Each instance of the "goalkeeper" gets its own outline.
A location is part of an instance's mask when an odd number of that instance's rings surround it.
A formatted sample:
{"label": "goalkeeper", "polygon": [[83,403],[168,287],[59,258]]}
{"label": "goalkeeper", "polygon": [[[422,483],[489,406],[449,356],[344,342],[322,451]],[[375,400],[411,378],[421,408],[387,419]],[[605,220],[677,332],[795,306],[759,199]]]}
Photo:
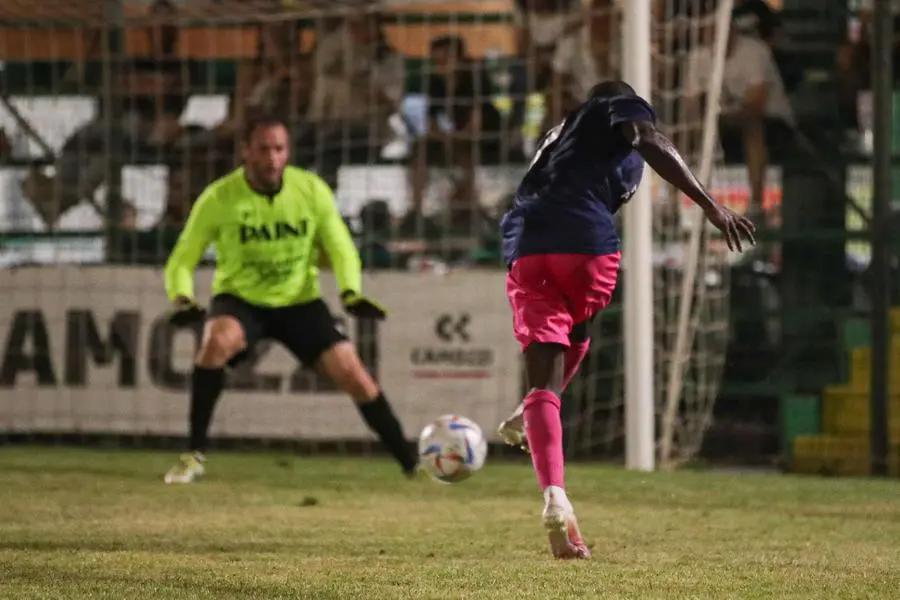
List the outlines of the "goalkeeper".
{"label": "goalkeeper", "polygon": [[[214,409],[225,385],[225,367],[235,365],[263,338],[279,341],[307,367],[315,368],[353,398],[364,420],[410,477],[416,470],[416,458],[385,395],[365,368],[349,339],[336,328],[334,317],[321,297],[317,266],[319,246],[323,247],[334,269],[344,308],[352,317],[384,319],[384,310],[376,303],[361,296],[361,266],[359,256],[327,185],[313,173],[289,166],[289,131],[283,119],[259,116],[249,122],[243,137],[243,166],[208,186],[197,200],[164,270],[165,289],[174,306],[171,319],[176,326],[186,326],[206,317],[201,346],[196,357],[191,383],[189,451],[165,474],[166,483],[189,483],[204,475],[209,428]],[[208,313],[194,302],[193,270],[209,245],[215,244],[217,261],[213,283],[213,296]]]}

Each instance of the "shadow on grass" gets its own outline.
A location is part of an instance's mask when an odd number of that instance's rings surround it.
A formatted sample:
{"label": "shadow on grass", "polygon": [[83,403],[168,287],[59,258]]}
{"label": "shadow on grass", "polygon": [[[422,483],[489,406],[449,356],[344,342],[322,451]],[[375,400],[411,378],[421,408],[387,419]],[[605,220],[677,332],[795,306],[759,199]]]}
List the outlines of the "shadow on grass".
{"label": "shadow on grass", "polygon": [[196,598],[258,598],[307,597],[313,591],[317,600],[346,599],[346,595],[337,590],[305,585],[300,581],[285,583],[274,582],[267,584],[249,581],[244,577],[225,578],[210,576],[203,577],[180,573],[167,576],[149,577],[132,574],[112,575],[100,573],[93,569],[48,572],[45,568],[14,565],[8,565],[9,569],[3,575],[9,590],[14,590],[16,586],[45,586],[54,590],[67,589],[66,596],[90,590],[101,592],[105,597],[112,592],[112,597],[129,598],[155,597]]}
{"label": "shadow on grass", "polygon": [[85,464],[74,466],[70,464],[62,465],[43,464],[38,468],[32,465],[4,464],[2,470],[4,474],[51,475],[73,476],[88,475],[94,477],[148,481],[153,480],[162,480],[162,475],[152,471],[136,471],[130,468],[117,468],[109,466],[93,466]]}
{"label": "shadow on grass", "polygon": [[305,547],[303,543],[241,541],[224,543],[210,543],[183,541],[168,543],[162,541],[150,539],[140,543],[129,543],[105,540],[48,540],[8,541],[0,541],[0,551],[65,552],[96,552],[103,553],[126,552],[141,552],[161,554],[187,554],[208,555],[242,553],[263,553],[302,552]]}
{"label": "shadow on grass", "polygon": [[[137,482],[158,483],[161,489],[180,489],[185,486],[163,486],[163,476],[166,470],[159,468],[158,462],[148,462],[147,470],[136,470],[132,468],[120,468],[110,465],[91,465],[87,464],[71,465],[59,465],[45,464],[37,468],[28,465],[8,464],[3,465],[0,475],[48,475],[71,478],[84,476],[109,480]],[[262,473],[249,466],[246,471],[237,473],[233,467],[229,467],[225,473],[200,482],[195,485],[254,485],[273,490],[300,490],[295,475],[302,476],[302,472],[288,473],[275,471]],[[324,486],[316,485],[317,489],[326,489],[339,492],[352,488],[359,488],[358,484],[348,477],[346,482],[337,479]]]}
{"label": "shadow on grass", "polygon": [[[369,489],[380,494],[405,493],[410,489],[400,474],[382,474],[378,472],[365,472],[361,477],[358,469],[333,470],[325,475],[319,470],[305,470],[302,461],[285,466],[274,458],[271,464],[248,464],[245,470],[227,464],[220,472],[215,472],[197,484],[203,486],[210,484],[218,486],[225,485],[258,486],[273,490],[303,490],[302,482],[309,480],[315,481],[314,489],[338,492],[352,493],[361,489]],[[101,456],[93,463],[89,462],[58,464],[45,463],[38,466],[5,461],[0,468],[0,475],[49,475],[72,478],[82,476],[122,481],[159,483],[161,488],[167,487],[162,482],[166,467],[160,468],[160,460],[147,460],[146,469],[138,470],[131,466],[104,463]],[[174,486],[168,489],[177,489],[184,486]]]}

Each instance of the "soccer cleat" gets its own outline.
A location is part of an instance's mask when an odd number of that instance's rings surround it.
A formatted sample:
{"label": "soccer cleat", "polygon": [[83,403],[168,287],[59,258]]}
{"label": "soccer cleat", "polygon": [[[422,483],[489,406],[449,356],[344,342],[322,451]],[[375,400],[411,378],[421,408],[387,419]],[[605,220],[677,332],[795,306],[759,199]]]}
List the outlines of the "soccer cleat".
{"label": "soccer cleat", "polygon": [[204,465],[206,461],[205,456],[199,452],[182,454],[179,458],[179,460],[165,475],[164,480],[166,484],[174,484],[172,483],[184,484],[191,483],[200,478],[204,475],[205,469]]}
{"label": "soccer cleat", "polygon": [[551,494],[545,506],[542,516],[544,527],[547,533],[551,552],[556,559],[587,559],[591,558],[591,552],[583,540],[571,504],[566,500],[559,500]]}
{"label": "soccer cleat", "polygon": [[408,480],[413,481],[427,478],[427,474],[424,469],[419,463],[414,468],[403,471],[404,475]]}
{"label": "soccer cleat", "polygon": [[497,432],[503,439],[505,443],[511,446],[518,447],[528,454],[529,452],[527,437],[525,431],[524,414],[524,404],[520,403],[516,409],[507,420],[503,421],[499,426]]}

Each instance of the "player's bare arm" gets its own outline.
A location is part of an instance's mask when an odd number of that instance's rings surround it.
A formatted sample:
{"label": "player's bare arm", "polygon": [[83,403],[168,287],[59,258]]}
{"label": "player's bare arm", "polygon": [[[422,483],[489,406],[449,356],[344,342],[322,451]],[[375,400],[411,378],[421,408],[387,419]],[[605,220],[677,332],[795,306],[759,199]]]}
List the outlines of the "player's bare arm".
{"label": "player's bare arm", "polygon": [[626,139],[641,155],[649,166],[655,170],[661,177],[691,198],[704,212],[708,220],[724,234],[729,250],[743,251],[742,239],[755,246],[755,227],[751,221],[719,203],[711,197],[694,175],[670,140],[649,121],[632,121],[620,125],[619,129]]}

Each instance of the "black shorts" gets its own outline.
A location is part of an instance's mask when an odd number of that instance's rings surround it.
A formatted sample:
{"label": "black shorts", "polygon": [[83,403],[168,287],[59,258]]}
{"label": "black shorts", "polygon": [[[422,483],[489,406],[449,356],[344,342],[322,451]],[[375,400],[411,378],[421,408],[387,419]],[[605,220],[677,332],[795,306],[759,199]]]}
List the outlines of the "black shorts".
{"label": "black shorts", "polygon": [[247,344],[246,350],[233,357],[228,365],[233,367],[249,356],[257,344],[264,339],[274,340],[282,344],[305,366],[309,368],[314,367],[322,353],[348,338],[338,327],[337,321],[323,300],[319,299],[306,303],[282,307],[264,307],[252,304],[236,296],[228,294],[220,294],[213,297],[208,317],[229,316],[238,320],[243,328]]}

